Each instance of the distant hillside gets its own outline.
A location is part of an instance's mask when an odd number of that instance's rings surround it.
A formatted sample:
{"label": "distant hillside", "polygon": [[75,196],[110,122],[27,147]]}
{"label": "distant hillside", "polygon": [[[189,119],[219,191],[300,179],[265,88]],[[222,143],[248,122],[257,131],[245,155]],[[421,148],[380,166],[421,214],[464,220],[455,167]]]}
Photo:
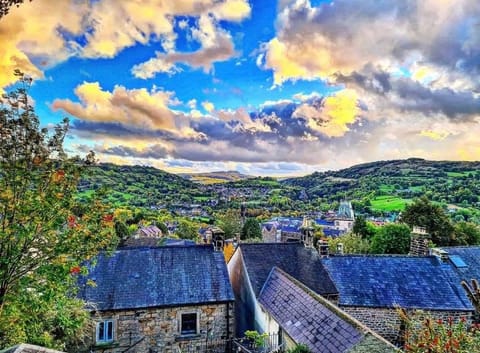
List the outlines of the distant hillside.
{"label": "distant hillside", "polygon": [[140,166],[121,166],[110,164],[101,164],[96,166],[91,167],[79,186],[80,196],[87,197],[94,190],[102,186],[108,188],[109,201],[117,205],[128,205],[149,207],[167,203],[184,201],[188,202],[193,201],[195,195],[202,195],[202,191],[199,190],[197,185],[177,175],[166,172],[152,167]]}
{"label": "distant hillside", "polygon": [[321,198],[328,202],[345,198],[355,200],[358,208],[368,211],[370,209],[382,211],[400,211],[415,197],[426,195],[432,200],[440,203],[457,205],[466,208],[478,208],[480,191],[480,162],[431,161],[415,158],[402,160],[381,161],[357,165],[340,171],[317,172],[304,177],[287,179],[281,183],[287,186],[304,189],[310,198]]}
{"label": "distant hillside", "polygon": [[216,172],[200,173],[190,173],[178,174],[181,176],[193,182],[204,184],[212,184],[219,183],[234,182],[242,180],[249,179],[253,178],[253,176],[246,175],[241,173],[237,171],[214,171]]}

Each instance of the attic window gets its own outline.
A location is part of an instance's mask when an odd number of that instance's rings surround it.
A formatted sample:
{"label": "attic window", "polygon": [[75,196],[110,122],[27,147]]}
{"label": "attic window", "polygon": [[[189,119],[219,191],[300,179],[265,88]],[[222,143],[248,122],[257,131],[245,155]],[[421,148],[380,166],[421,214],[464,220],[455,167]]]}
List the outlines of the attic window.
{"label": "attic window", "polygon": [[457,269],[458,268],[464,268],[468,267],[467,265],[460,256],[456,255],[450,255],[449,257],[451,261]]}

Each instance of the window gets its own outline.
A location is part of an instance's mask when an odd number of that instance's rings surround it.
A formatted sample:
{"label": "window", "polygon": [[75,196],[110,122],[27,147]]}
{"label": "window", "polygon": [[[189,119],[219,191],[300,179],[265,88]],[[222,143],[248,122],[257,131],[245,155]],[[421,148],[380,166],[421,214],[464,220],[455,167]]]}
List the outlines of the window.
{"label": "window", "polygon": [[113,342],[114,332],[113,324],[113,320],[105,320],[97,323],[96,330],[96,343],[106,343]]}
{"label": "window", "polygon": [[180,333],[183,335],[188,335],[197,334],[197,313],[185,313],[181,314],[181,328]]}

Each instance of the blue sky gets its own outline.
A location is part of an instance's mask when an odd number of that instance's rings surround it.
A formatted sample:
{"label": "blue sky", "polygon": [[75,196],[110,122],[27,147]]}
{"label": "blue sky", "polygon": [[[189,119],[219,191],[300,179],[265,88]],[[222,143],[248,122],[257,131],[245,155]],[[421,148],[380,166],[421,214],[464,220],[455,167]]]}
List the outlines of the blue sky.
{"label": "blue sky", "polygon": [[480,6],[475,0],[444,1],[340,0],[334,2],[301,0],[189,0],[167,3],[157,0],[134,2],[123,0],[74,1],[70,0],[36,0],[13,9],[0,23],[0,90],[8,90],[14,83],[13,70],[17,67],[36,79],[30,93],[43,125],[51,126],[67,115],[72,121],[67,147],[72,154],[83,154],[92,148],[103,162],[150,165],[173,172],[188,172],[233,169],[256,175],[301,175],[317,170],[336,169],[374,160],[419,157],[430,159],[480,160],[480,145],[477,138],[480,128]]}

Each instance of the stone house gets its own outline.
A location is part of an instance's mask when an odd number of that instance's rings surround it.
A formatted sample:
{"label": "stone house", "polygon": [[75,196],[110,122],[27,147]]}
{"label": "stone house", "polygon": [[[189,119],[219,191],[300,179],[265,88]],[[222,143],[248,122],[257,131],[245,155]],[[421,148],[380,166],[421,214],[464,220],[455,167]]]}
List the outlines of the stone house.
{"label": "stone house", "polygon": [[339,293],[338,307],[373,330],[391,342],[400,343],[403,334],[401,321],[398,312],[398,308],[402,308],[408,311],[416,311],[421,310],[427,312],[436,319],[445,319],[451,317],[458,321],[461,317],[471,320],[474,310],[465,292],[461,286],[459,278],[450,264],[444,262],[437,256],[372,255],[371,255],[339,255],[322,258],[322,263],[330,275]]}
{"label": "stone house", "polygon": [[231,338],[234,330],[234,297],[229,280],[223,253],[215,251],[211,245],[193,246],[141,247],[120,249],[110,254],[100,254],[96,261],[96,265],[91,267],[88,275],[79,279],[80,288],[79,296],[91,305],[93,328],[87,351],[99,351],[111,353],[123,352],[127,350],[138,353],[177,352],[184,348],[204,344],[207,340],[226,339]]}
{"label": "stone house", "polygon": [[258,301],[259,295],[273,268],[277,267],[307,286],[316,293],[334,301],[338,298],[338,293],[328,273],[323,267],[319,254],[314,249],[306,248],[302,243],[240,243],[228,264],[229,274],[236,300],[235,313],[237,337],[241,337],[246,330],[256,330],[261,331],[266,327],[264,311]]}
{"label": "stone house", "polygon": [[273,267],[259,295],[258,300],[265,317],[261,322],[266,324],[261,330],[270,334],[277,334],[282,348],[287,349],[293,348],[298,344],[306,344],[312,352],[335,353],[351,352],[392,353],[398,351],[393,345],[327,300],[315,293],[310,289],[277,267]]}

